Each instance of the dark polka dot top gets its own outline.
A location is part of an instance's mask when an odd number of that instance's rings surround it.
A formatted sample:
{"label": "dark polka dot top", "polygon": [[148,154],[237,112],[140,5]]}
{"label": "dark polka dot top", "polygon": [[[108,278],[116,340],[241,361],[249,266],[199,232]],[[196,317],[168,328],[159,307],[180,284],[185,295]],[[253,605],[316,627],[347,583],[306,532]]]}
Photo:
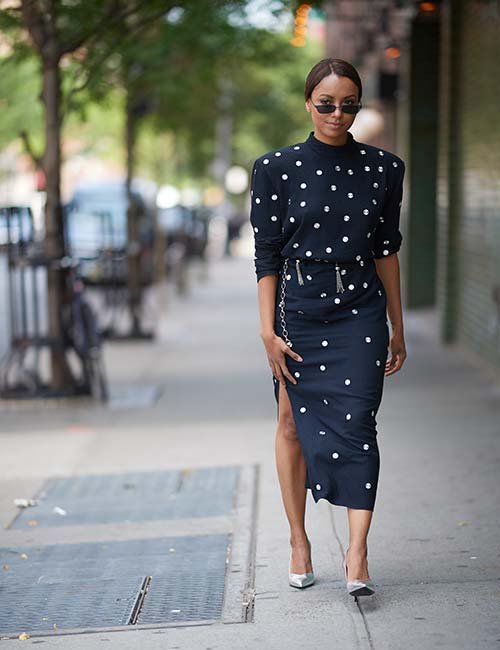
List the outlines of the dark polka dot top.
{"label": "dark polka dot top", "polygon": [[399,226],[405,168],[405,163],[400,157],[383,149],[356,141],[349,131],[347,144],[338,146],[327,144],[316,138],[312,130],[305,141],[265,153],[255,160],[252,171],[250,195],[251,199],[250,221],[254,232],[255,250],[254,262],[257,280],[266,275],[278,274],[282,258],[305,259],[325,259],[334,262],[347,262],[369,258],[378,259],[396,252],[400,249],[402,238]]}

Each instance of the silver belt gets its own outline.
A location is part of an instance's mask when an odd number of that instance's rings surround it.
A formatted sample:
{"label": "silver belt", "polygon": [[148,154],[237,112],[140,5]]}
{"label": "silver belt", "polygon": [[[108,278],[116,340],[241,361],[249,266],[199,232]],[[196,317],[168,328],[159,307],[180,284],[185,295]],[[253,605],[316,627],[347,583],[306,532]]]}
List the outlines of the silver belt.
{"label": "silver belt", "polygon": [[[340,266],[337,261],[333,262],[329,260],[317,260],[322,261],[329,263],[335,263],[336,283],[336,293],[343,293],[345,290],[342,281],[340,271]],[[304,285],[303,277],[300,266],[301,261],[300,257],[295,260],[298,280],[299,285]]]}

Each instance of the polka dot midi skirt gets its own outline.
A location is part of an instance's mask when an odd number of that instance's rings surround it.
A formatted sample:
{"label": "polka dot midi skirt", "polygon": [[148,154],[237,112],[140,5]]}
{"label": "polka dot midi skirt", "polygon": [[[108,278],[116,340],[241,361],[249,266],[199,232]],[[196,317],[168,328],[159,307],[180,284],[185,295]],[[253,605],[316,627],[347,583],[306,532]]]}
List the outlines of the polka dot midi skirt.
{"label": "polka dot midi skirt", "polygon": [[[346,263],[320,259],[298,260],[284,258],[279,272],[275,314],[275,330],[304,361],[299,362],[286,354],[286,363],[297,384],[285,379],[298,437],[307,468],[306,488],[311,490],[315,503],[323,497],[333,504],[374,511],[379,474],[380,461],[377,440],[376,416],[381,401],[389,341],[385,289],[377,273],[374,260],[370,258]],[[279,411],[279,381],[273,376],[274,392]]]}

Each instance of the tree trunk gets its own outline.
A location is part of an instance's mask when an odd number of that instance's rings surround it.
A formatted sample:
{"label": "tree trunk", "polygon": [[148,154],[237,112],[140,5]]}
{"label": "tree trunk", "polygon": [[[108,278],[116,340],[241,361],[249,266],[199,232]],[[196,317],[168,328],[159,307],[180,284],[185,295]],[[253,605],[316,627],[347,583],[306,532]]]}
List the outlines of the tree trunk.
{"label": "tree trunk", "polygon": [[137,205],[133,198],[131,185],[135,167],[136,119],[133,103],[129,92],[127,92],[126,107],[126,131],[125,135],[126,143],[126,181],[127,203],[127,235],[128,239],[127,254],[127,276],[131,322],[131,336],[137,336],[141,335],[141,296],[140,259],[141,245],[139,240],[138,215]]}
{"label": "tree trunk", "polygon": [[[61,95],[59,61],[55,56],[53,61],[43,61],[43,86],[42,93],[44,106],[45,130],[45,150],[43,156],[43,167],[46,183],[45,231],[45,254],[50,258],[61,258],[65,253],[64,229],[60,189],[61,145],[61,126],[60,105]],[[49,338],[62,345],[63,337],[61,314],[64,297],[64,276],[62,270],[49,268],[47,272],[48,292],[48,318]],[[73,379],[65,355],[64,347],[51,347],[51,388],[58,391],[73,385]]]}

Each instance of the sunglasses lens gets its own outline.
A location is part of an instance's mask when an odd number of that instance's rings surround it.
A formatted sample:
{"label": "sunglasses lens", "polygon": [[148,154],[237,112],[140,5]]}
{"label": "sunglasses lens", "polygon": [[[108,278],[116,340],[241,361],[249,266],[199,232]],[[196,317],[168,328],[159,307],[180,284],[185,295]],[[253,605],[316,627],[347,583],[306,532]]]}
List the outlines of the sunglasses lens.
{"label": "sunglasses lens", "polygon": [[357,104],[345,104],[343,105],[342,106],[342,110],[344,113],[353,114],[357,113],[359,110],[359,105]]}
{"label": "sunglasses lens", "polygon": [[331,104],[321,104],[316,106],[319,113],[330,113],[334,111],[335,107]]}

